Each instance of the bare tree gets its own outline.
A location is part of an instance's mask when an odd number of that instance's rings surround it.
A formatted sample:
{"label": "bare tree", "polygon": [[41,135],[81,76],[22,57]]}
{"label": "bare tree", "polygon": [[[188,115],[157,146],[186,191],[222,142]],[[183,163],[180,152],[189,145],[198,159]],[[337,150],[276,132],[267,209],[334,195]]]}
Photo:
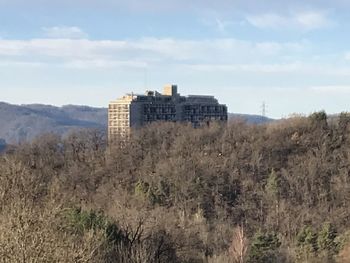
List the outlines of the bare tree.
{"label": "bare tree", "polygon": [[245,233],[243,225],[242,226],[238,226],[234,228],[231,244],[229,248],[229,252],[232,257],[234,262],[237,263],[244,263],[245,261],[246,256],[248,247],[248,240]]}

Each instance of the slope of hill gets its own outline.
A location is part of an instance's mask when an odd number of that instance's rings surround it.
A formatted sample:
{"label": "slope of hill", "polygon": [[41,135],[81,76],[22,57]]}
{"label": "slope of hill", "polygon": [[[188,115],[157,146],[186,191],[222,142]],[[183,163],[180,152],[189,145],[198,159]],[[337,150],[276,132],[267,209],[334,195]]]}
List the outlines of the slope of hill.
{"label": "slope of hill", "polygon": [[270,118],[259,115],[240,114],[236,113],[229,113],[229,120],[233,121],[237,120],[241,120],[246,122],[250,124],[262,124],[271,122],[276,120]]}
{"label": "slope of hill", "polygon": [[4,139],[0,139],[0,153],[4,151],[6,147],[6,141]]}
{"label": "slope of hill", "polygon": [[[90,128],[107,129],[107,108],[97,108],[85,106],[81,106],[69,105],[61,107],[57,107],[49,105],[36,104],[24,105],[14,105],[2,102],[0,102],[0,142],[2,138],[8,143],[17,143],[23,141],[31,140],[38,135],[49,132],[53,132],[61,135],[65,135],[71,130],[83,128]],[[243,120],[250,124],[260,124],[272,121],[272,119],[256,115],[238,114],[229,114],[229,120]]]}
{"label": "slope of hill", "polygon": [[86,128],[96,128],[105,129],[107,125],[107,110],[104,108],[95,108],[84,106],[75,106],[71,105],[60,107],[56,107],[48,105],[32,104],[34,105],[13,105],[0,102],[0,120],[1,124],[0,129],[0,139],[4,139],[7,143],[16,143],[32,139],[38,135],[43,133],[52,132],[63,135],[73,129]]}

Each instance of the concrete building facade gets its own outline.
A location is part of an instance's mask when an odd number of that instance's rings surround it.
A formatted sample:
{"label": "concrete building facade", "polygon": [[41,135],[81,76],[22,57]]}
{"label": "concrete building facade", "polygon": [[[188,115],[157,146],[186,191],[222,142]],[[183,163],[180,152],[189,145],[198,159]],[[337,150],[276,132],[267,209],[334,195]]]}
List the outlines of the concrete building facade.
{"label": "concrete building facade", "polygon": [[226,105],[220,104],[214,96],[199,96],[195,95],[185,96],[181,96],[178,92],[176,85],[166,85],[162,94],[156,91],[146,91],[145,95],[133,94],[128,94],[114,101],[110,102],[108,113],[108,135],[110,141],[128,137],[132,128],[138,128],[153,122],[158,121],[191,122],[195,128],[203,123],[207,123],[211,121],[227,121],[228,117]]}

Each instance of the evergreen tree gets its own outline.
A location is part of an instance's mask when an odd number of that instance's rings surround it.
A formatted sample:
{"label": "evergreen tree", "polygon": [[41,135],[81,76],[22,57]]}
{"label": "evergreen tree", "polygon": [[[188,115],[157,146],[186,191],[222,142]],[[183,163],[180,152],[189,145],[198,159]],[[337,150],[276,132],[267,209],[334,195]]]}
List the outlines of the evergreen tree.
{"label": "evergreen tree", "polygon": [[335,239],[337,237],[337,233],[335,229],[329,222],[323,224],[322,228],[318,234],[317,242],[319,250],[324,252],[328,257],[332,257],[334,255],[338,252],[338,248]]}
{"label": "evergreen tree", "polygon": [[276,234],[272,233],[268,233],[264,234],[259,231],[253,238],[250,250],[248,263],[271,263],[278,262],[278,248],[279,248],[281,244]]}
{"label": "evergreen tree", "polygon": [[297,246],[298,244],[297,256],[298,260],[302,262],[306,260],[306,261],[310,259],[310,258],[314,258],[318,249],[317,242],[317,236],[314,232],[311,227],[307,226],[305,226],[299,233],[297,237]]}

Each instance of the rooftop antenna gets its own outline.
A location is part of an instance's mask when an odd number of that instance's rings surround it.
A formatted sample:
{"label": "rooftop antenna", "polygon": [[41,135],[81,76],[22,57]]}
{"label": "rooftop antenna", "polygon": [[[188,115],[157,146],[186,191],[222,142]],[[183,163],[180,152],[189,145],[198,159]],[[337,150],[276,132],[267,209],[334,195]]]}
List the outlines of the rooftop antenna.
{"label": "rooftop antenna", "polygon": [[264,117],[266,117],[267,109],[267,105],[265,101],[263,101],[262,104],[261,108],[262,112],[261,113],[263,114],[260,114]]}

